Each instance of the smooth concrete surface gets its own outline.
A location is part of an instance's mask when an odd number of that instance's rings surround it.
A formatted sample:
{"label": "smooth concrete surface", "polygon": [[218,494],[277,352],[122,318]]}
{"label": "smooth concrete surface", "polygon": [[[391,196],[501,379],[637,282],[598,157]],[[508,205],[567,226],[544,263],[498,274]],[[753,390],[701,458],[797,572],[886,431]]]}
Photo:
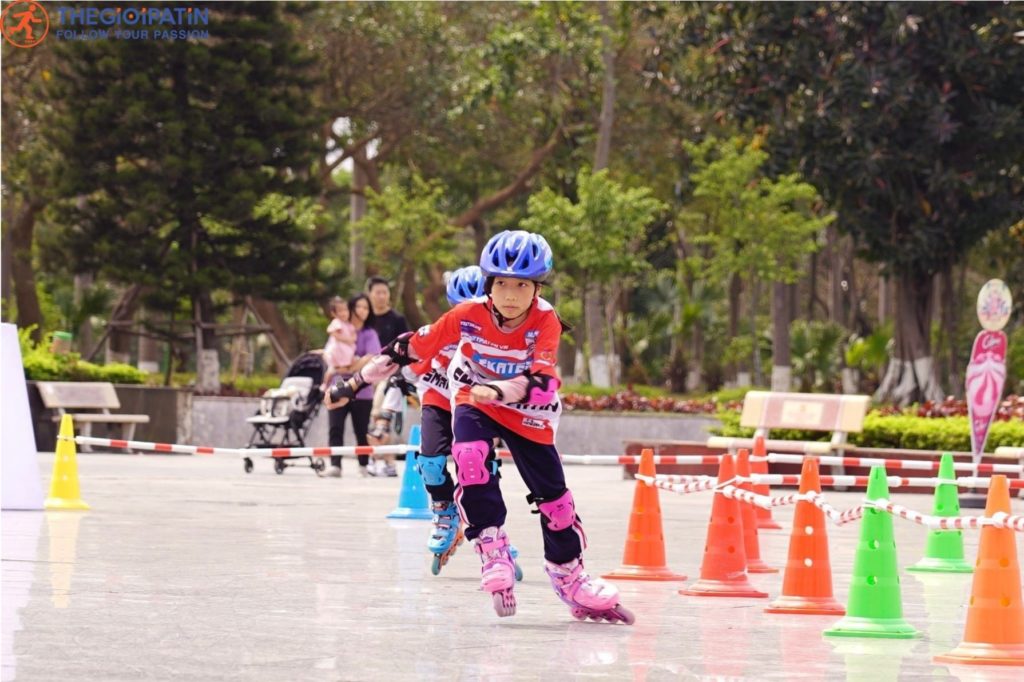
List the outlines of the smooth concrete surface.
{"label": "smooth concrete surface", "polygon": [[[519,611],[513,618],[497,619],[488,596],[478,591],[479,560],[465,544],[439,576],[431,576],[426,548],[428,522],[385,520],[397,501],[399,479],[357,479],[353,461],[347,461],[343,479],[319,479],[306,467],[275,475],[268,460],[259,460],[249,476],[235,457],[78,455],[82,497],[93,509],[87,512],[3,512],[3,680],[361,680],[771,680],[1024,679],[1024,669],[936,666],[930,656],[950,649],[961,640],[972,576],[902,575],[905,617],[924,634],[918,641],[826,640],[820,635],[836,617],[765,615],[766,600],[682,597],[676,593],[682,583],[619,583],[623,602],[637,614],[635,626],[575,622],[554,595],[541,568],[539,521],[524,504],[525,489],[513,466],[504,467],[509,532],[527,577],[518,587]],[[634,485],[621,479],[620,468],[573,466],[566,471],[590,540],[586,566],[596,575],[616,568],[621,561]],[[710,504],[709,493],[682,496],[661,492],[669,567],[697,577]],[[836,597],[845,602],[859,528],[857,524],[829,528]],[[895,520],[901,568],[916,562],[923,552],[925,528]],[[771,566],[784,566],[789,530],[762,533],[762,555]],[[752,576],[753,584],[777,596],[782,574]],[[895,495],[894,500],[921,509],[931,504],[924,497]],[[857,504],[858,493],[829,495],[842,509]],[[54,456],[40,455],[41,480],[47,485]],[[978,531],[965,531],[968,559],[975,557]],[[774,511],[785,527],[792,519],[792,507]]]}

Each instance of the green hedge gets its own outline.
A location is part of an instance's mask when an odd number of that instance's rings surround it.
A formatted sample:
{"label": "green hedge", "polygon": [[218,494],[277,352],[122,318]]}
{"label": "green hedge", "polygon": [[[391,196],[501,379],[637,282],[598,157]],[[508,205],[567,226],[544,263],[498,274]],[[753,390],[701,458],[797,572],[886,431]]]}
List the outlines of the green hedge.
{"label": "green hedge", "polygon": [[[967,417],[926,418],[906,415],[886,416],[870,412],[865,419],[863,431],[857,434],[850,434],[849,441],[857,445],[867,447],[909,449],[970,451],[970,431]],[[1021,446],[1024,442],[1024,421],[993,421],[986,446],[988,452],[999,446]],[[754,430],[739,427],[740,413],[733,411],[721,411],[717,415],[722,422],[722,428],[713,430],[719,435],[739,437],[750,437]],[[771,437],[785,440],[828,441],[832,434],[824,432],[777,429],[771,431]]]}
{"label": "green hedge", "polygon": [[46,338],[37,344],[30,339],[31,329],[19,329],[19,338],[25,375],[27,379],[41,381],[99,381],[126,384],[142,384],[148,376],[133,366],[121,363],[115,363],[100,365],[81,360],[78,353],[55,354],[50,351],[51,338]]}

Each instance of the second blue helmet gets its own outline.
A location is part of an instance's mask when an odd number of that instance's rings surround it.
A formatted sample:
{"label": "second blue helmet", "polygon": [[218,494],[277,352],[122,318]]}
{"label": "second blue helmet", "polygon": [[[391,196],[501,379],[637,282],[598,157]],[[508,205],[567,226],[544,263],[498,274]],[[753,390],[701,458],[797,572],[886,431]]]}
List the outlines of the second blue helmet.
{"label": "second blue helmet", "polygon": [[553,255],[549,245],[543,237],[537,234],[521,230],[511,230],[498,233],[489,240],[482,251],[480,259],[480,268],[487,277],[511,277],[531,280],[537,282],[543,282],[553,268]]}
{"label": "second blue helmet", "polygon": [[481,269],[475,265],[461,268],[452,272],[447,282],[446,291],[449,304],[453,306],[464,301],[483,296],[484,290],[485,277]]}

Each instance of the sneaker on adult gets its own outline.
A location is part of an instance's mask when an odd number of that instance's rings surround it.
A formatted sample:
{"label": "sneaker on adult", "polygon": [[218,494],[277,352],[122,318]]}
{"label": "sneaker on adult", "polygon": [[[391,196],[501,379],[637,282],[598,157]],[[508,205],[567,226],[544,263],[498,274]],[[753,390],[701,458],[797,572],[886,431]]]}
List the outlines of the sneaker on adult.
{"label": "sneaker on adult", "polygon": [[364,465],[359,465],[359,477],[364,478],[375,475],[368,466]]}
{"label": "sneaker on adult", "polygon": [[393,464],[387,463],[384,468],[384,471],[387,477],[397,477],[397,472],[396,468]]}
{"label": "sneaker on adult", "polygon": [[332,466],[328,471],[326,475],[327,477],[340,478],[342,475],[342,470],[340,467]]}

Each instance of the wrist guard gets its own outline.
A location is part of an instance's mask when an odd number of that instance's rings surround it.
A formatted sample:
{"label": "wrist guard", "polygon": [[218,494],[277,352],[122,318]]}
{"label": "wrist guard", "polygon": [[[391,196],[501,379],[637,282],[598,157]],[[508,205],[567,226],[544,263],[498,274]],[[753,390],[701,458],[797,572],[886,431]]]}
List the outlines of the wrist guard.
{"label": "wrist guard", "polygon": [[398,366],[403,367],[414,363],[417,360],[412,355],[409,345],[412,336],[412,332],[407,332],[400,335],[383,349],[382,354],[386,355]]}

